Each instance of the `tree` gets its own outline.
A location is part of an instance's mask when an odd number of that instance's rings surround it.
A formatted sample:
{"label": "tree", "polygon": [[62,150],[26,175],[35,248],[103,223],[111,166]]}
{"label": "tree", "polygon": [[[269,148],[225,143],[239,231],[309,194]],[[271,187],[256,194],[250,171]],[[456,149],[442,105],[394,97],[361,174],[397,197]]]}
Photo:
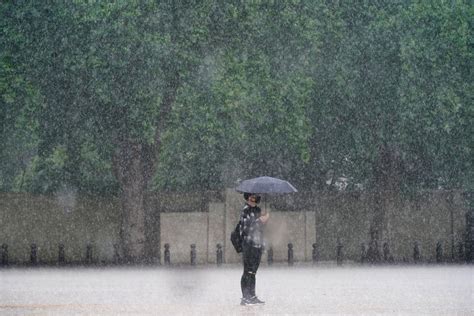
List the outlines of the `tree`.
{"label": "tree", "polygon": [[474,111],[472,106],[473,92],[473,84],[471,72],[473,53],[469,43],[472,33],[469,22],[474,14],[473,6],[465,1],[438,2],[428,3],[421,1],[415,1],[403,12],[403,23],[407,25],[405,34],[401,41],[401,53],[403,72],[401,83],[401,100],[404,128],[410,137],[406,137],[405,149],[407,153],[407,182],[416,187],[472,190],[472,139],[473,131],[471,122],[474,117]]}
{"label": "tree", "polygon": [[430,188],[468,189],[472,187],[472,123],[472,80],[469,72],[472,56],[469,44],[472,7],[465,1],[427,3],[422,1],[389,1],[365,2],[355,6],[346,2],[316,1],[267,2],[263,1],[218,3],[207,1],[185,5],[179,2],[141,3],[67,3],[63,4],[2,2],[0,6],[3,50],[0,54],[1,131],[5,146],[0,149],[2,190],[26,190],[44,193],[70,188],[82,192],[119,195],[123,214],[122,237],[124,254],[129,262],[141,262],[146,256],[145,194],[150,190],[216,190],[234,185],[236,179],[266,174],[289,179],[301,190],[336,190],[341,179],[347,184],[346,189],[375,192],[373,222],[369,233],[374,244],[382,241],[385,222],[381,193],[388,191],[400,193]]}
{"label": "tree", "polygon": [[[22,74],[16,73],[12,58],[5,49],[0,51],[0,138],[2,141],[2,146],[0,146],[0,191],[11,191],[23,186],[23,182],[26,169],[30,161],[35,154],[35,148],[38,140],[32,132],[35,127],[27,118],[38,110],[37,103],[41,102],[38,94],[36,90],[25,78]],[[5,48],[8,43],[7,25],[3,19],[0,23],[1,32],[0,35],[0,45]],[[8,3],[5,6],[0,8],[8,9]]]}
{"label": "tree", "polygon": [[[298,180],[293,167],[307,156],[308,123],[304,110],[309,101],[311,80],[305,72],[317,39],[313,31],[314,23],[311,6],[304,3],[279,3],[254,2],[241,4],[227,3],[221,7],[216,18],[223,27],[213,35],[214,40],[224,43],[214,54],[209,56],[206,72],[201,74],[200,88],[192,91],[204,91],[196,96],[182,99],[172,123],[176,128],[170,128],[166,140],[157,182],[157,187],[169,189],[217,189],[234,186],[237,179],[266,174]],[[181,169],[173,168],[177,161]],[[185,128],[182,124],[183,120],[189,124]]]}
{"label": "tree", "polygon": [[211,8],[207,3],[188,6],[173,2],[157,4],[153,3],[69,3],[65,4],[27,3],[12,5],[2,12],[7,17],[11,34],[15,34],[10,46],[16,69],[25,73],[27,77],[38,89],[44,99],[43,107],[37,117],[39,138],[38,155],[42,161],[38,164],[41,169],[50,156],[59,154],[61,182],[81,189],[81,173],[84,169],[79,167],[87,154],[94,153],[94,159],[108,161],[118,184],[123,213],[122,234],[123,251],[128,262],[142,262],[145,256],[145,222],[144,197],[156,167],[156,159],[161,147],[161,139],[179,89],[192,79],[196,69],[200,63],[208,34],[206,20]]}

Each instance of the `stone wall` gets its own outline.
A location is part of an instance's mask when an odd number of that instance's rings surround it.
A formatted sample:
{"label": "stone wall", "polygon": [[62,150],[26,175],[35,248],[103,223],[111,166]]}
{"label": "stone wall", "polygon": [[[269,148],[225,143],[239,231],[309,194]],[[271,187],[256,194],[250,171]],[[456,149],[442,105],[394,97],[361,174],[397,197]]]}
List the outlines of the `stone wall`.
{"label": "stone wall", "polygon": [[[27,263],[30,259],[30,248],[32,243],[37,244],[39,261],[46,264],[55,264],[58,258],[58,244],[63,243],[65,247],[65,254],[67,262],[84,262],[86,254],[86,246],[92,243],[94,263],[109,263],[115,260],[114,245],[119,243],[120,221],[120,208],[117,200],[81,197],[65,198],[61,196],[38,196],[26,194],[0,194],[0,244],[8,244],[9,261],[13,263]],[[336,247],[339,241],[343,246],[344,261],[361,261],[361,244],[368,244],[370,226],[376,205],[370,193],[359,194],[335,192],[331,193],[296,194],[278,197],[268,197],[262,205],[270,210],[271,218],[266,228],[267,245],[273,248],[275,262],[283,262],[287,260],[288,243],[293,243],[295,262],[312,261],[312,244],[316,243],[320,261],[332,261],[336,260]],[[241,195],[230,189],[217,194],[209,201],[208,194],[176,195],[171,196],[154,195],[148,200],[147,207],[150,214],[147,234],[151,241],[147,247],[156,259],[150,262],[163,262],[164,244],[169,243],[171,247],[171,263],[176,264],[190,264],[190,244],[196,244],[197,264],[216,263],[216,244],[222,244],[224,252],[224,263],[235,263],[240,261],[230,242],[229,237],[237,222],[240,210],[244,202]],[[384,194],[383,203],[377,207],[384,208],[383,242],[387,243],[395,261],[412,261],[414,243],[419,241],[423,262],[435,261],[435,248],[438,241],[442,243],[444,258],[449,261],[453,255],[457,259],[459,242],[463,242],[466,225],[467,206],[461,194],[454,192],[429,192],[412,199],[403,199],[389,193]]]}
{"label": "stone wall", "polygon": [[338,240],[343,246],[343,252],[345,260],[360,261],[362,244],[368,245],[370,241],[370,227],[374,214],[374,210],[378,207],[383,208],[385,223],[383,227],[381,244],[377,245],[382,253],[383,242],[389,246],[390,252],[395,261],[413,261],[413,251],[415,242],[420,243],[423,262],[435,262],[436,254],[435,250],[437,242],[441,242],[444,256],[446,260],[452,259],[452,253],[454,244],[454,259],[457,259],[457,248],[459,243],[465,240],[467,205],[460,193],[437,191],[424,193],[412,199],[403,199],[389,192],[384,193],[382,202],[377,206],[373,194],[331,193],[314,195],[313,197],[304,199],[306,208],[315,212],[316,230],[316,238],[321,260],[335,260]]}
{"label": "stone wall", "polygon": [[119,242],[120,213],[117,201],[110,199],[76,198],[65,200],[63,196],[49,197],[36,195],[8,193],[10,194],[0,194],[0,244],[7,244],[9,261],[13,263],[29,263],[31,244],[36,243],[39,263],[51,264],[57,262],[58,256],[58,245],[63,242],[65,255],[69,262],[84,262],[86,255],[86,248],[89,243],[93,246],[93,262],[109,262],[113,260],[114,252],[113,245]]}
{"label": "stone wall", "polygon": [[[335,192],[333,193],[301,194],[279,197],[267,197],[267,203],[262,203],[262,207],[267,207],[272,214],[266,228],[267,249],[270,245],[273,250],[273,258],[275,262],[283,262],[287,260],[288,244],[293,243],[295,261],[312,261],[313,243],[317,244],[319,261],[336,261],[336,249],[338,242],[342,243],[344,260],[357,262],[361,260],[362,244],[368,245],[370,241],[370,227],[376,205],[372,194],[366,193],[360,194]],[[421,247],[422,261],[433,262],[436,257],[435,249],[438,241],[442,243],[444,258],[449,261],[454,247],[454,256],[456,260],[458,243],[463,241],[467,208],[460,194],[451,192],[430,192],[419,196],[411,200],[403,199],[388,192],[383,194],[383,200],[381,205],[385,210],[385,224],[379,249],[382,254],[383,243],[387,243],[394,260],[400,262],[413,261],[414,242],[418,242]],[[190,244],[197,244],[198,263],[216,263],[216,244],[223,245],[225,263],[238,263],[241,257],[233,250],[229,237],[237,222],[240,210],[244,202],[241,195],[232,190],[226,190],[222,197],[223,201],[210,203],[208,209],[199,215],[192,212],[169,212],[161,214],[161,248],[163,252],[165,242],[171,244],[172,262],[185,264],[190,262]],[[178,236],[187,233],[186,237]],[[263,262],[267,259],[264,253]]]}

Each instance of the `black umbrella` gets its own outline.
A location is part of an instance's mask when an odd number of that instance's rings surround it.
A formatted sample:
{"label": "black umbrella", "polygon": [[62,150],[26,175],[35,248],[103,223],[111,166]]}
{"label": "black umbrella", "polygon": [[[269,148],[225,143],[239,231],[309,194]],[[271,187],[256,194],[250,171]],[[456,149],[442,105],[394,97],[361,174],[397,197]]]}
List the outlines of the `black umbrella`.
{"label": "black umbrella", "polygon": [[297,189],[287,181],[276,178],[265,176],[259,177],[242,181],[236,188],[237,191],[243,193],[257,193],[261,194],[268,193],[272,193],[276,194],[283,193],[290,193],[297,192]]}

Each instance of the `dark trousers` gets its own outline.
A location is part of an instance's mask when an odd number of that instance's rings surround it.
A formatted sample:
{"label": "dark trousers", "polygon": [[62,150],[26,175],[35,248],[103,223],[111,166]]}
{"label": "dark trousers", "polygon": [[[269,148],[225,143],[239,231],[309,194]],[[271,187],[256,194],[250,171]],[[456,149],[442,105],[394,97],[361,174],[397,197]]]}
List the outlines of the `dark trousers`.
{"label": "dark trousers", "polygon": [[244,267],[243,274],[241,280],[241,287],[243,298],[250,298],[257,295],[255,294],[256,280],[256,274],[261,260],[262,252],[263,248],[258,248],[248,245],[244,241],[242,255],[243,253],[243,263]]}

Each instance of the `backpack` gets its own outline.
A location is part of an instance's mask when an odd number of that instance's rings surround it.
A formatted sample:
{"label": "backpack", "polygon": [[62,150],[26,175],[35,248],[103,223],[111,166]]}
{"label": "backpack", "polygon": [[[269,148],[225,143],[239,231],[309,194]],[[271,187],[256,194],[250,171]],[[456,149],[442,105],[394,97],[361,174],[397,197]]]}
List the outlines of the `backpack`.
{"label": "backpack", "polygon": [[240,222],[239,221],[234,229],[231,234],[230,239],[237,253],[241,253],[243,249],[242,248],[243,239],[241,235],[240,234],[240,230],[239,226]]}

